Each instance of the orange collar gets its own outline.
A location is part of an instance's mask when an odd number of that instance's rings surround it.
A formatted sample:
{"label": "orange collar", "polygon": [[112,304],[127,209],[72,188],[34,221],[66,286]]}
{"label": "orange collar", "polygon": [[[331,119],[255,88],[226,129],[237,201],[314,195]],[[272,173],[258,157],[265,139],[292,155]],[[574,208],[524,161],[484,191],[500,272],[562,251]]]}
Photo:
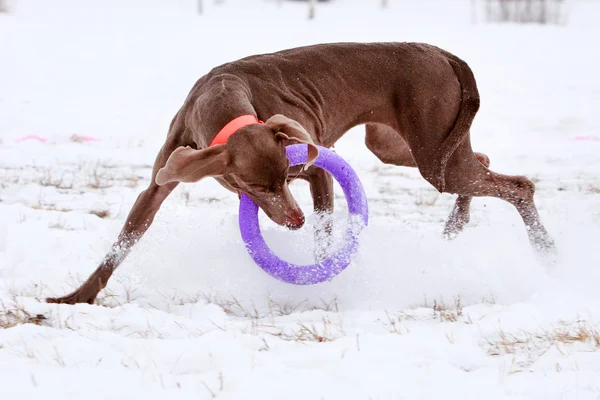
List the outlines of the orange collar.
{"label": "orange collar", "polygon": [[242,115],[232,120],[223,127],[218,133],[211,143],[210,146],[227,143],[228,139],[235,133],[240,129],[246,126],[253,124],[264,124],[256,116],[252,115]]}

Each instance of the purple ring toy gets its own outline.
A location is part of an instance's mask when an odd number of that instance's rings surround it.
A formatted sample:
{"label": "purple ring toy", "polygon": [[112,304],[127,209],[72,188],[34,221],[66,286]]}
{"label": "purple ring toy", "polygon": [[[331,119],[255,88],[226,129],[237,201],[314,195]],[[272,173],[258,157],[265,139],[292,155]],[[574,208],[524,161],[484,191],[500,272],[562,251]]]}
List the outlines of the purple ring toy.
{"label": "purple ring toy", "polygon": [[[262,236],[258,220],[258,206],[247,196],[242,193],[239,211],[239,223],[242,238],[250,255],[256,263],[272,277],[285,282],[298,285],[306,285],[320,283],[331,279],[343,271],[350,263],[357,250],[360,231],[368,224],[368,206],[365,192],[359,179],[348,163],[335,153],[319,145],[319,155],[314,164],[328,171],[338,182],[342,188],[347,201],[349,213],[349,225],[343,247],[318,264],[310,265],[297,265],[289,263],[277,257],[268,247]],[[305,163],[307,159],[307,145],[301,144],[296,144],[287,147],[286,152],[292,166]]]}

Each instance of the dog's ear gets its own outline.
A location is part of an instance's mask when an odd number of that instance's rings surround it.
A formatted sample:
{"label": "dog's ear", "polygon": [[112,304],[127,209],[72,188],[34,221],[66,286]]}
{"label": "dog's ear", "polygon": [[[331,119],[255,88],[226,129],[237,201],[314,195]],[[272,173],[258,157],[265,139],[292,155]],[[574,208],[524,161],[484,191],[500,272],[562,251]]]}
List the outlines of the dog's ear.
{"label": "dog's ear", "polygon": [[170,182],[196,182],[208,176],[220,176],[224,174],[226,170],[228,162],[228,156],[225,145],[217,145],[201,150],[196,150],[189,147],[179,147],[175,149],[168,159],[166,165],[158,171],[155,181],[160,187]]}
{"label": "dog's ear", "polygon": [[314,163],[319,154],[319,150],[312,139],[310,135],[303,126],[296,121],[284,116],[285,115],[277,114],[267,120],[265,124],[272,128],[276,133],[276,138],[286,142],[299,143],[308,144],[308,158],[304,168],[307,168]]}

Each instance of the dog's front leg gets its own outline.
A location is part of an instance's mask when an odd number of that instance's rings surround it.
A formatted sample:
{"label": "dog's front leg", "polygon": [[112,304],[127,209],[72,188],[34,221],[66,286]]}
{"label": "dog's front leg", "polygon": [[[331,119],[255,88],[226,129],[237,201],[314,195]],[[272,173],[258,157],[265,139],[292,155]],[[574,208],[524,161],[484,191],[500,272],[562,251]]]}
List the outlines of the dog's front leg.
{"label": "dog's front leg", "polygon": [[129,214],[124,226],[117,240],[112,246],[102,262],[88,279],[75,291],[67,296],[56,298],[48,298],[46,302],[67,304],[86,303],[93,304],[97,295],[106,285],[114,271],[128,254],[133,246],[148,229],[163,201],[179,183],[175,182],[161,187],[153,183],[140,194]]}
{"label": "dog's front leg", "polygon": [[314,233],[315,243],[315,259],[318,263],[327,257],[332,244],[333,219],[332,215],[334,208],[333,179],[331,175],[323,169],[315,167],[310,167],[308,171],[308,180],[313,201],[313,207],[317,218],[317,222]]}
{"label": "dog's front leg", "polygon": [[163,202],[179,183],[173,182],[160,187],[154,182],[158,170],[164,166],[169,156],[178,144],[172,137],[162,148],[155,162],[152,175],[152,180],[148,188],[140,193],[129,214],[116,242],[112,246],[102,262],[88,279],[74,292],[63,297],[45,299],[49,303],[60,303],[67,304],[86,303],[93,304],[98,294],[106,285],[114,271],[128,254],[133,246],[146,232]]}

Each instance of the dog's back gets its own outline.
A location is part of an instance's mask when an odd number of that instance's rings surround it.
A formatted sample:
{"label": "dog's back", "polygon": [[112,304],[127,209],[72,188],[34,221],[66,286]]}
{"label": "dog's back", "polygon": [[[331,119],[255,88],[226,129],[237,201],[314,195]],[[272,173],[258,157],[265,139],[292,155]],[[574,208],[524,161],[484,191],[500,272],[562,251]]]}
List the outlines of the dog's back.
{"label": "dog's back", "polygon": [[246,78],[250,83],[255,79],[274,85],[280,83],[292,84],[302,78],[310,78],[322,89],[325,85],[339,88],[339,84],[350,82],[354,85],[361,82],[379,85],[376,89],[381,90],[381,85],[391,86],[402,81],[408,81],[446,62],[448,53],[434,46],[421,43],[391,42],[389,43],[343,43],[321,44],[295,48],[272,53],[251,56],[216,67],[206,76],[209,78],[225,74],[231,74]]}

